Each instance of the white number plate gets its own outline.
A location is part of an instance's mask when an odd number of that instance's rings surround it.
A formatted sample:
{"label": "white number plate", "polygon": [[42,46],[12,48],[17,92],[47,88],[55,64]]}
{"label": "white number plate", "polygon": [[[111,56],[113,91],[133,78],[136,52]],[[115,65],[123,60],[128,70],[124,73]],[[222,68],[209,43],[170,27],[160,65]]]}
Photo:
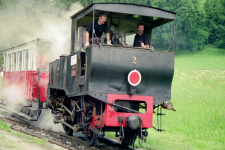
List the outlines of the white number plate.
{"label": "white number plate", "polygon": [[77,54],[72,56],[71,57],[71,66],[77,64]]}

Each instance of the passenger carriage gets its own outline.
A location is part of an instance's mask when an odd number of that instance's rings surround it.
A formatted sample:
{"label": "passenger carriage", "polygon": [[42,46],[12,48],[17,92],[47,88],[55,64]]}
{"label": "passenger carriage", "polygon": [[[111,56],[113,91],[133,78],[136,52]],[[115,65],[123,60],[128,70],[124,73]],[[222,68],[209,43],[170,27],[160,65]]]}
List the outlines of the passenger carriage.
{"label": "passenger carriage", "polygon": [[[7,93],[2,93],[3,98],[7,99],[8,94],[15,93],[10,90],[18,90],[22,91],[21,97],[14,98],[17,101],[21,100],[25,100],[22,102],[27,105],[18,109],[19,110],[14,110],[17,115],[18,113],[22,117],[33,121],[38,120],[42,108],[46,108],[46,89],[48,82],[48,61],[43,52],[49,49],[53,41],[40,39],[36,39],[26,43],[22,44],[2,51],[4,58],[2,87],[3,91],[5,88]],[[18,104],[17,102],[14,103]]]}

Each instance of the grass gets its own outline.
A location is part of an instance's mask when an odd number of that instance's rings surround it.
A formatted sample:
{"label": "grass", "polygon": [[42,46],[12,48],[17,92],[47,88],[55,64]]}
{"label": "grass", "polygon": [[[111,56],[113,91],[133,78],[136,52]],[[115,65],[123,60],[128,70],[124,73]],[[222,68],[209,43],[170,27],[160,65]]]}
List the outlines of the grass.
{"label": "grass", "polygon": [[27,139],[29,142],[38,144],[46,146],[48,146],[47,141],[47,139],[42,139],[35,137],[32,136],[24,133],[19,132],[15,132],[11,130],[9,126],[3,121],[0,120],[0,131],[1,129],[4,130],[8,132],[10,132],[15,135],[23,138]]}
{"label": "grass", "polygon": [[[153,129],[148,129],[149,135],[147,139],[147,142],[140,146],[138,144],[138,138],[135,144],[135,147],[151,150],[182,150],[207,149],[211,150],[216,149],[225,149],[225,108],[224,110],[225,102],[225,50],[207,46],[201,51],[193,52],[180,50],[176,52],[175,59],[175,69],[172,87],[171,101],[173,104],[176,111],[162,110],[167,115],[162,117],[162,122],[163,128],[167,131],[158,133]],[[153,125],[156,126],[156,117],[154,114],[153,121]],[[107,137],[114,137],[115,133],[108,133]]]}
{"label": "grass", "polygon": [[29,142],[38,144],[46,146],[48,146],[47,141],[47,139],[42,139],[35,137],[32,136],[24,133],[18,132],[13,132],[13,134],[18,136],[29,140]]}
{"label": "grass", "polygon": [[176,51],[175,62],[175,69],[179,69],[198,70],[225,70],[225,50],[223,49],[214,48],[213,46],[207,45],[209,46],[205,46],[205,47],[203,50],[194,52],[186,50],[185,51],[179,50]]}
{"label": "grass", "polygon": [[10,132],[15,135],[29,140],[29,142],[38,144],[46,146],[48,146],[47,141],[46,139],[42,139],[35,137],[34,137],[30,135],[24,134],[26,133],[16,132],[12,131],[8,125],[3,121],[0,120],[0,131],[1,129],[6,131],[9,132]]}
{"label": "grass", "polygon": [[11,130],[7,124],[3,121],[0,120],[0,129],[10,132]]}
{"label": "grass", "polygon": [[[33,146],[29,143],[33,143],[45,146],[49,149],[53,149],[46,141],[46,139],[40,139],[23,133],[14,131],[12,131],[8,133],[7,132],[7,136],[4,132],[3,135],[0,135],[0,140],[5,142],[0,142],[0,149],[18,149],[18,150],[22,149],[27,145]],[[36,148],[43,148],[43,147],[35,145],[32,145]],[[21,138],[16,138],[15,135],[19,137],[23,137]]]}

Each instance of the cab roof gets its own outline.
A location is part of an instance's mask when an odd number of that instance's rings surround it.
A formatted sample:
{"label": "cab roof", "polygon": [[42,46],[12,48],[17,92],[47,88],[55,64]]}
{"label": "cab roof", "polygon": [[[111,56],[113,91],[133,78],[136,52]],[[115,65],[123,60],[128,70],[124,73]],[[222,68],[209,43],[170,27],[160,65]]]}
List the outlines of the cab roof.
{"label": "cab roof", "polygon": [[[126,15],[122,17],[128,17],[131,15],[137,15],[149,17],[154,17],[167,19],[171,20],[175,20],[176,18],[176,13],[168,11],[161,9],[143,5],[132,4],[122,3],[92,3],[88,5],[88,6],[71,16],[71,19],[75,18],[78,19],[83,17],[84,16],[88,15],[88,16],[93,14],[92,12],[93,10],[100,11],[111,12],[107,15],[109,16],[114,13],[119,13],[126,14]],[[140,19],[139,21],[141,21]],[[120,17],[121,19],[121,16]]]}

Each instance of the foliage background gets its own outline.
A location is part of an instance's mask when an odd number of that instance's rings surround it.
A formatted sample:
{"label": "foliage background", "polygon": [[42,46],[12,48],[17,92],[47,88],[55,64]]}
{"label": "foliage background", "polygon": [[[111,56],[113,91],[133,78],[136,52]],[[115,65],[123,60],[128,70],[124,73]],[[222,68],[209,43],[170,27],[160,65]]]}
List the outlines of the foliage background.
{"label": "foliage background", "polygon": [[[34,33],[34,31],[37,31],[40,26],[40,22],[44,22],[45,19],[60,18],[65,12],[70,11],[70,6],[76,2],[80,2],[84,7],[91,3],[128,3],[144,5],[156,7],[177,13],[176,22],[176,31],[175,35],[176,39],[175,49],[187,49],[193,51],[202,50],[205,45],[211,44],[219,48],[225,48],[225,0],[150,0],[144,0],[140,1],[136,0],[0,0],[0,31],[1,35],[0,40],[0,50],[2,50],[28,41],[29,38],[25,38],[27,33]],[[171,23],[165,25],[162,27],[155,28],[153,31],[153,45],[160,45],[161,47],[168,48],[172,40],[172,36],[173,24]],[[21,15],[21,11],[27,16],[29,20],[33,20],[33,23],[39,25],[38,27],[31,24],[23,24],[23,27],[19,26],[17,28],[17,23],[20,24],[23,20],[16,19],[17,15]],[[7,26],[3,26],[8,22],[8,23],[12,22],[15,27],[13,30]],[[0,64],[2,64],[2,55],[0,55]],[[30,36],[33,40],[38,37]],[[40,19],[36,21],[35,16]]]}
{"label": "foliage background", "polygon": [[[202,50],[206,44],[213,44],[220,48],[225,48],[225,0],[150,0],[144,0],[140,1],[136,0],[54,0],[58,4],[65,4],[68,9],[73,2],[79,1],[84,7],[91,3],[107,3],[111,2],[116,3],[130,3],[150,6],[159,8],[163,9],[177,13],[176,24],[176,49],[188,49],[194,51],[198,50]],[[153,41],[155,45],[156,44],[162,44],[158,42],[164,41],[163,45],[168,47],[171,42],[171,36],[169,31],[172,29],[172,25],[168,25],[163,28],[156,29],[162,32],[157,32],[153,39],[158,39]]]}

